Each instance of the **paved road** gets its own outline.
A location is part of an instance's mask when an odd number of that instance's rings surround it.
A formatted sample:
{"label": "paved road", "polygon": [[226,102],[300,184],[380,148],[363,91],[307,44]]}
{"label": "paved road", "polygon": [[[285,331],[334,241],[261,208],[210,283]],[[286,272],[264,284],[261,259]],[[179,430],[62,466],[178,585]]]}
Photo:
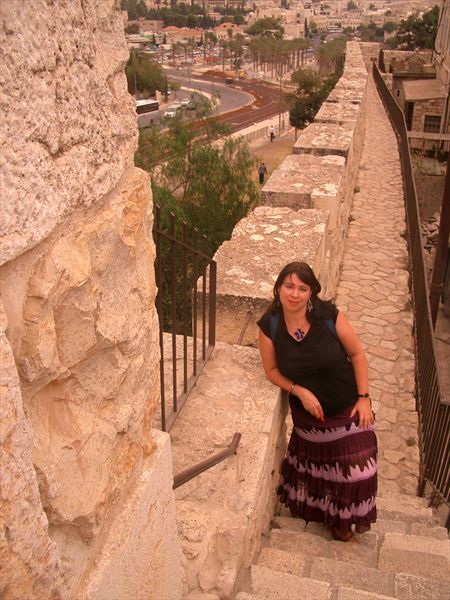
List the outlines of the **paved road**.
{"label": "paved road", "polygon": [[[195,89],[210,95],[217,94],[221,97],[217,110],[220,120],[229,124],[232,132],[237,131],[278,114],[280,110],[280,90],[277,86],[253,80],[240,80],[231,85],[226,85],[220,77],[212,77],[207,75],[190,77],[174,73],[171,76],[182,85],[181,90],[177,92],[175,100],[191,97],[191,90]],[[155,112],[139,116],[138,123],[141,128],[161,121],[165,110],[170,107],[171,101],[165,106]],[[282,110],[286,110],[283,105]]]}

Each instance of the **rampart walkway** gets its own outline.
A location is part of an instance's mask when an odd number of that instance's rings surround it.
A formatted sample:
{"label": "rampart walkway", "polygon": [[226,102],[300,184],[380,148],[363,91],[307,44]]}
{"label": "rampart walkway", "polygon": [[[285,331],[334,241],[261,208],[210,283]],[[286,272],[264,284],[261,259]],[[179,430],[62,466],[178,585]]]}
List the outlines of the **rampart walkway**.
{"label": "rampart walkway", "polygon": [[370,388],[376,412],[380,454],[379,465],[380,487],[383,491],[398,491],[412,494],[416,493],[419,459],[417,433],[417,417],[414,399],[414,363],[412,329],[412,313],[408,283],[408,254],[404,235],[406,225],[401,171],[396,138],[371,76],[368,81],[365,137],[344,255],[341,278],[338,287],[337,304],[348,316],[364,343],[369,361]]}
{"label": "rampart walkway", "polygon": [[184,556],[186,600],[215,600],[234,597],[236,569],[241,569],[239,600],[317,598],[345,600],[444,598],[449,560],[448,533],[434,522],[426,501],[415,497],[419,471],[418,431],[414,397],[414,363],[411,308],[402,180],[396,139],[371,77],[367,89],[364,140],[336,299],[339,308],[345,311],[367,350],[370,368],[370,389],[376,414],[379,445],[379,519],[372,531],[361,536],[359,547],[343,548],[341,542],[332,542],[324,529],[310,525],[305,533],[302,522],[278,516],[269,535],[263,539],[263,549],[247,572],[253,553],[261,543],[260,533],[269,523],[273,502],[270,492],[275,484],[277,462],[283,449],[283,413],[276,390],[264,379],[257,349],[219,343],[171,432],[175,472],[204,458],[207,453],[230,442],[233,431],[242,431],[242,441],[237,456],[219,465],[177,490],[177,519]]}

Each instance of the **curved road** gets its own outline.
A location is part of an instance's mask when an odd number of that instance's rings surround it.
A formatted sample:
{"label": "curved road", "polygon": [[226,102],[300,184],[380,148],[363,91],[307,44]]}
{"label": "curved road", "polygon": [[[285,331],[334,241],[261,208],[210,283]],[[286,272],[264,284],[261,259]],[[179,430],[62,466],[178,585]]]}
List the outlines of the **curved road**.
{"label": "curved road", "polygon": [[[253,80],[241,80],[229,85],[224,84],[223,78],[206,75],[200,76],[196,75],[191,77],[172,71],[170,74],[174,80],[180,83],[182,88],[177,94],[178,99],[190,97],[190,91],[199,90],[209,95],[220,94],[220,103],[216,110],[219,120],[229,123],[233,132],[244,128],[279,114],[280,106],[280,94],[279,87]],[[150,124],[151,120],[156,121],[162,119],[163,110],[139,116],[139,127],[144,127]],[[170,108],[170,102],[164,109]]]}

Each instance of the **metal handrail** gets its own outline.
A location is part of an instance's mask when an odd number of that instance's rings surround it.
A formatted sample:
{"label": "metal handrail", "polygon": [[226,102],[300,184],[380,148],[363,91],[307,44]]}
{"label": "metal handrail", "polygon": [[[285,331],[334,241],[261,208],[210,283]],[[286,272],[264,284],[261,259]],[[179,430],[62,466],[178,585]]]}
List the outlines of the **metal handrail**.
{"label": "metal handrail", "polygon": [[231,444],[227,448],[183,471],[174,476],[173,490],[177,488],[198,475],[219,463],[230,456],[236,454],[241,438],[241,433],[236,432],[233,437]]}
{"label": "metal handrail", "polygon": [[[450,405],[444,404],[431,316],[429,288],[425,272],[419,212],[405,120],[403,113],[392,95],[375,63],[373,63],[373,76],[379,93],[397,136],[403,177],[407,222],[411,279],[411,290],[414,312],[414,331],[416,362],[416,403],[419,421],[420,435],[421,464],[419,478],[419,495],[424,495],[427,481],[431,486],[435,498],[450,504]],[[450,512],[447,525],[450,526]]]}
{"label": "metal handrail", "polygon": [[[167,211],[168,225],[163,228],[161,208],[155,204],[155,214],[153,232],[156,249],[156,260],[155,273],[158,290],[156,304],[159,321],[159,340],[161,356],[160,365],[161,427],[163,431],[169,431],[195,383],[212,353],[215,345],[216,315],[216,282],[217,274],[216,263],[206,252],[206,238],[195,229],[189,230],[186,223],[177,223],[174,214]],[[164,330],[171,336],[170,350],[172,371],[171,386],[172,401],[170,406],[166,405],[166,388],[170,384],[165,380]],[[179,378],[177,366],[178,359],[177,350],[182,346],[182,371]],[[192,350],[188,352],[188,336],[192,341]],[[200,278],[203,282],[200,291],[198,283]],[[191,373],[187,366],[191,361]]]}

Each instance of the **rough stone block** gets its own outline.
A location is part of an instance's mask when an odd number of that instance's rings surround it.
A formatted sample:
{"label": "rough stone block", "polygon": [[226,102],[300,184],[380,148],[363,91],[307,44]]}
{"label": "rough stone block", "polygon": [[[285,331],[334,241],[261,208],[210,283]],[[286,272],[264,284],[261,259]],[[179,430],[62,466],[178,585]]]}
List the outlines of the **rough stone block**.
{"label": "rough stone block", "polygon": [[31,0],[25,3],[0,2],[0,42],[2,49],[2,126],[0,130],[2,195],[2,205],[0,265],[16,257],[44,240],[65,217],[77,209],[84,209],[99,201],[117,185],[124,171],[132,165],[137,142],[137,124],[134,103],[128,92],[124,68],[128,55],[119,4],[111,2],[93,4],[86,8],[81,2],[71,2],[66,5]]}
{"label": "rough stone block", "polygon": [[394,596],[388,596],[370,592],[363,591],[359,589],[353,587],[349,588],[339,588],[337,596],[337,600],[393,600]]}
{"label": "rough stone block", "polygon": [[250,324],[243,339],[242,344],[256,344],[258,333],[256,322],[267,308],[273,296],[273,286],[279,271],[287,263],[294,260],[302,260],[311,265],[322,284],[327,272],[325,237],[329,215],[328,211],[315,209],[295,211],[288,208],[259,207],[236,225],[231,240],[224,242],[214,257],[217,262],[217,339],[236,344],[249,312],[251,313]]}
{"label": "rough stone block", "polygon": [[340,125],[329,123],[312,123],[303,131],[295,143],[293,148],[294,154],[313,154],[317,156],[334,155],[348,157],[353,139],[353,133],[354,127],[351,125]]}
{"label": "rough stone block", "polygon": [[393,533],[387,533],[380,551],[378,564],[379,568],[398,573],[407,573],[419,576],[450,580],[450,541],[443,541],[423,536],[417,536]]}
{"label": "rough stone block", "polygon": [[257,565],[267,567],[277,571],[294,574],[301,577],[307,575],[310,560],[306,555],[295,554],[275,548],[266,547],[262,549],[257,561]]}
{"label": "rough stone block", "polygon": [[345,158],[336,156],[329,156],[321,157],[303,154],[288,156],[272,174],[263,188],[261,196],[261,204],[269,206],[284,206],[297,210],[303,208],[324,208],[336,213],[339,209],[339,204],[343,191],[341,182],[345,165]]}
{"label": "rough stone block", "polygon": [[24,412],[19,380],[12,350],[5,333],[7,329],[7,319],[0,300],[0,359],[1,369],[0,392],[0,458],[1,472],[0,503],[1,509],[0,560],[2,574],[0,578],[0,598],[38,600],[45,598],[59,600],[63,589],[60,578],[60,557],[55,544],[49,536],[47,518],[42,506],[35,469],[32,462],[33,434],[30,424]]}
{"label": "rough stone block", "polygon": [[449,582],[444,580],[433,579],[400,573],[395,576],[395,597],[399,600],[448,600],[450,596],[450,591]]}
{"label": "rough stone block", "polygon": [[129,490],[123,502],[113,512],[106,539],[97,550],[93,566],[85,575],[76,596],[87,600],[104,600],[134,598],[145,598],[149,600],[181,600],[182,592],[181,551],[175,519],[175,501],[173,492],[172,461],[169,435],[152,429],[152,438],[157,448],[143,463],[142,468]]}
{"label": "rough stone block", "polygon": [[254,593],[263,595],[268,600],[329,600],[331,596],[331,588],[328,583],[316,581],[312,579],[298,577],[288,573],[277,572],[266,567],[252,565],[251,571],[252,587]]}
{"label": "rough stone block", "polygon": [[409,496],[405,494],[392,494],[377,498],[377,509],[381,519],[397,520],[414,522],[431,523],[433,518],[432,509],[425,506],[427,500],[414,496]]}
{"label": "rough stone block", "polygon": [[373,592],[388,596],[394,596],[394,575],[374,568],[367,567],[361,568],[361,565],[354,564],[347,562],[322,558],[318,558],[313,561],[309,575],[310,578],[327,581],[335,587],[340,586],[353,586],[359,590],[369,592]]}
{"label": "rough stone block", "polygon": [[107,513],[127,489],[127,482],[144,453],[151,453],[151,444],[144,432],[153,418],[159,398],[159,327],[154,302],[156,287],[150,267],[154,258],[154,247],[151,235],[152,207],[148,174],[133,168],[121,181],[121,186],[84,212],[67,218],[63,229],[23,255],[4,265],[0,271],[5,311],[9,319],[8,333],[21,380],[24,406],[34,433],[33,460],[38,477],[41,499],[51,526],[50,532],[64,555],[64,585],[69,591],[86,565]]}
{"label": "rough stone block", "polygon": [[330,102],[326,101],[322,105],[315,118],[315,123],[331,123],[339,125],[351,124],[355,125],[360,111],[360,107],[359,104],[335,102]]}

